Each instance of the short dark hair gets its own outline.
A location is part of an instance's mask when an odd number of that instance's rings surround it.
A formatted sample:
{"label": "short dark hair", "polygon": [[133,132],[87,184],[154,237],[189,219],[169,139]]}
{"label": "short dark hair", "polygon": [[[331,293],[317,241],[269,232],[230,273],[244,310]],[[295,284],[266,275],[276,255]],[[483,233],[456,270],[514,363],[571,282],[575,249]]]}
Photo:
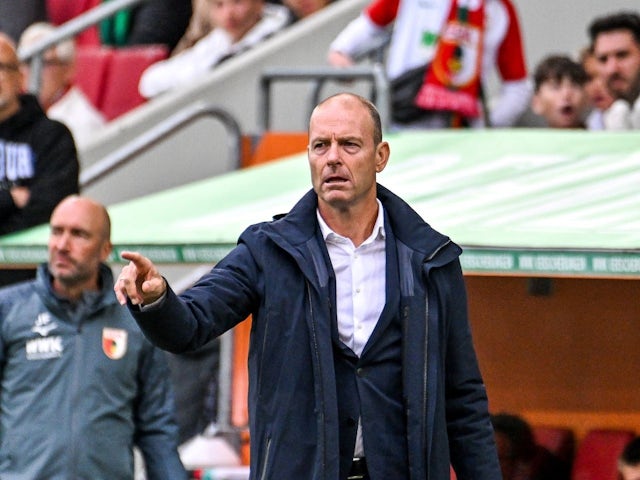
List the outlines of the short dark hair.
{"label": "short dark hair", "polygon": [[640,14],[632,11],[623,11],[612,14],[595,18],[589,26],[588,31],[591,42],[594,43],[599,34],[619,30],[626,30],[632,33],[636,43],[640,45]]}
{"label": "short dark hair", "polygon": [[633,466],[640,465],[640,436],[637,436],[628,443],[621,454],[619,461],[623,465]]}
{"label": "short dark hair", "polygon": [[535,455],[536,449],[536,445],[532,429],[528,422],[518,415],[506,413],[491,414],[491,422],[495,432],[505,435],[509,440],[510,458],[514,460],[529,460]]}
{"label": "short dark hair", "polygon": [[551,55],[544,58],[537,66],[534,73],[534,77],[535,91],[537,92],[542,84],[547,81],[554,80],[559,81],[566,78],[579,85],[583,85],[587,82],[588,77],[582,65],[576,62],[566,55]]}

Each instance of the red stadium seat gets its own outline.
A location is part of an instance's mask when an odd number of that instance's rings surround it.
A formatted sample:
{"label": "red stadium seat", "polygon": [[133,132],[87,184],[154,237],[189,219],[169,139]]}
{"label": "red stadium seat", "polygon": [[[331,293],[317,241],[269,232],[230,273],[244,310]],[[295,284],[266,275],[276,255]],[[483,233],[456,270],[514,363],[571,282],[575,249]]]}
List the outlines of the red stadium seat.
{"label": "red stadium seat", "polygon": [[589,430],[579,445],[576,453],[571,476],[571,480],[617,480],[618,476],[617,467],[617,461],[619,456],[628,442],[635,436],[634,431],[622,430]]}
{"label": "red stadium seat", "polygon": [[564,462],[570,465],[573,461],[575,450],[575,436],[572,429],[564,427],[540,426],[534,426],[533,431],[535,443],[545,448]]}
{"label": "red stadium seat", "polygon": [[[51,23],[55,25],[60,25],[72,19],[90,9],[100,4],[102,0],[46,0],[46,5],[48,17]],[[82,32],[76,38],[77,45],[100,45],[100,39],[97,26],[93,26]]]}
{"label": "red stadium seat", "polygon": [[167,47],[163,45],[142,45],[128,47],[114,48],[105,84],[104,92],[100,109],[109,121],[142,104],[146,101],[138,92],[138,82],[144,70],[153,63],[168,57],[169,52]]}
{"label": "red stadium seat", "polygon": [[109,47],[91,46],[77,47],[76,61],[75,84],[81,89],[96,108],[101,109],[107,76],[113,54],[113,50]]}

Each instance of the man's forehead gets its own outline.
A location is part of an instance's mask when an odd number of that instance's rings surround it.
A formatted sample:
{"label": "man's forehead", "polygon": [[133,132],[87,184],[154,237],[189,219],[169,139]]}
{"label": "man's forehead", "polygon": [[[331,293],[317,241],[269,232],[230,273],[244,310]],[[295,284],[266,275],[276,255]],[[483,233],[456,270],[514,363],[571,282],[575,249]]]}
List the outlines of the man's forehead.
{"label": "man's forehead", "polygon": [[316,108],[310,120],[310,134],[329,136],[336,135],[340,136],[349,135],[362,135],[366,130],[372,128],[372,122],[365,108],[361,104],[352,102],[344,102],[339,98],[323,104]]}
{"label": "man's forehead", "polygon": [[635,47],[635,48],[640,50],[640,45],[636,42],[632,32],[625,29],[620,29],[601,33],[597,37],[594,43],[594,52],[597,56],[603,50],[624,50]]}

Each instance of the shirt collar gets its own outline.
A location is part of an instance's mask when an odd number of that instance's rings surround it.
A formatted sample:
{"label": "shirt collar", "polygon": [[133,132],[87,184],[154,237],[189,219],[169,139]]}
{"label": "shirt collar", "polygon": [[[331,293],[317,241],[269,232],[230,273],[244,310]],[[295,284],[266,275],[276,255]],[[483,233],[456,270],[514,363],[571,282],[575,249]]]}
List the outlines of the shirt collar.
{"label": "shirt collar", "polygon": [[[368,243],[376,239],[384,239],[386,235],[384,224],[384,209],[379,199],[376,199],[378,210],[376,221],[371,234],[367,240],[363,244]],[[336,233],[329,227],[320,214],[319,209],[316,209],[316,214],[323,238],[326,241],[332,238],[344,238],[344,237]]]}

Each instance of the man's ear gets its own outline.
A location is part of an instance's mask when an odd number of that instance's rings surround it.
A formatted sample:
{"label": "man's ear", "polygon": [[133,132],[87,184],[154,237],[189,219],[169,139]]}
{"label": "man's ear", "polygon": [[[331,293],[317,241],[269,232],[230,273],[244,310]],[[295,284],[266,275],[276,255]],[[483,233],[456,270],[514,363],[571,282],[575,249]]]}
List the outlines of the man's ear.
{"label": "man's ear", "polygon": [[103,243],[100,254],[101,261],[104,262],[107,260],[113,249],[113,245],[112,245],[111,241],[107,240],[103,242]]}
{"label": "man's ear", "polygon": [[382,141],[376,148],[376,172],[379,173],[384,170],[388,162],[390,155],[390,148],[388,142]]}

